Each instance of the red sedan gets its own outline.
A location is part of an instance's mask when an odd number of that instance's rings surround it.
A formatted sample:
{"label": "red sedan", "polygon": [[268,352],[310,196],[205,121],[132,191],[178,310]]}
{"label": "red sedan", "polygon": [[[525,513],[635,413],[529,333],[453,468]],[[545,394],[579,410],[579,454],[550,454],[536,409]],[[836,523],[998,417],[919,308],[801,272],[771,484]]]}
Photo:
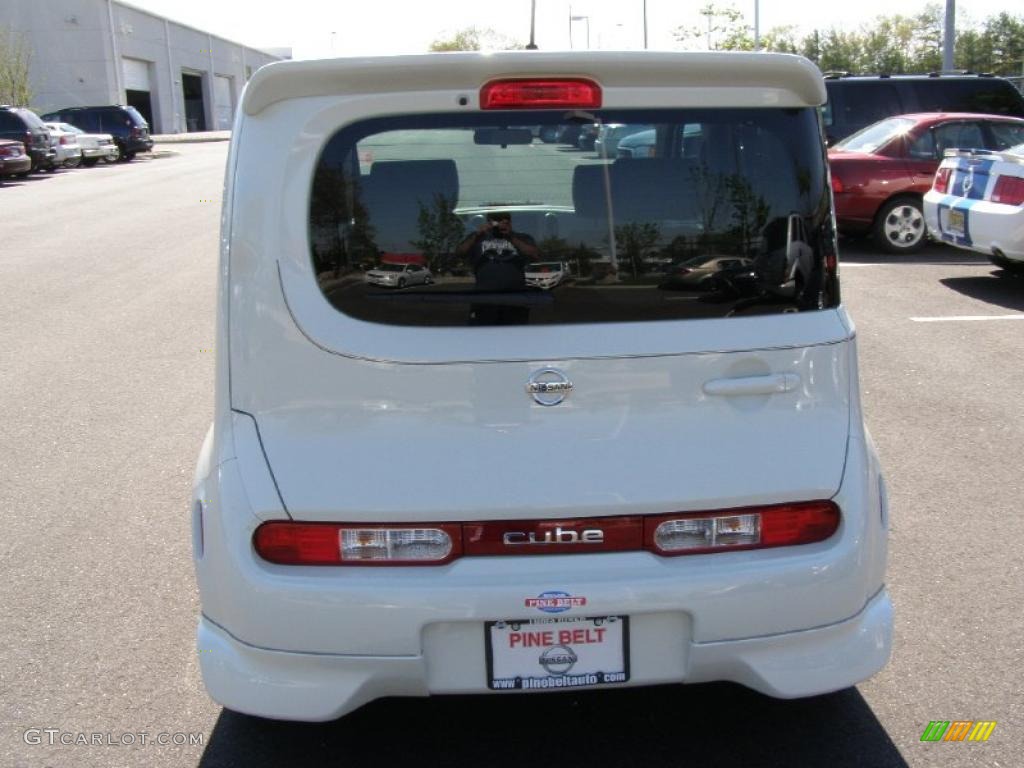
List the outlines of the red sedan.
{"label": "red sedan", "polygon": [[945,150],[950,148],[1003,150],[1024,142],[1024,119],[967,113],[923,113],[890,117],[865,128],[837,144],[828,152],[838,227],[843,234],[871,234],[879,247],[891,253],[910,253],[921,247],[927,238],[923,211],[923,196],[929,189]]}

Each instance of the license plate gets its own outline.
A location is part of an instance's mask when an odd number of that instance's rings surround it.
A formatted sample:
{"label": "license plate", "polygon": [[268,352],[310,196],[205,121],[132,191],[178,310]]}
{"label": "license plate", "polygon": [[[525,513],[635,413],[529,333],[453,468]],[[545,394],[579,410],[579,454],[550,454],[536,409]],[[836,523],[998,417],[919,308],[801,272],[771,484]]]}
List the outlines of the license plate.
{"label": "license plate", "polygon": [[965,215],[963,211],[950,209],[948,213],[947,230],[954,234],[963,235],[965,230]]}
{"label": "license plate", "polygon": [[485,622],[485,633],[488,685],[491,690],[543,690],[584,687],[626,682],[629,678],[629,653],[628,617],[624,616],[540,618],[532,620]]}

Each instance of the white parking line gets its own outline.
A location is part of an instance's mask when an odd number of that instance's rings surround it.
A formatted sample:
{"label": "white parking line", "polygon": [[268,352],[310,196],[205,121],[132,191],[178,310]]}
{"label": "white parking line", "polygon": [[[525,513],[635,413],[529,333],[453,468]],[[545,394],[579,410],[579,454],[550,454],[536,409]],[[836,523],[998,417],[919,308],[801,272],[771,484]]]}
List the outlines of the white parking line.
{"label": "white parking line", "polygon": [[1024,313],[1018,314],[1004,315],[961,316],[933,317],[911,317],[910,320],[916,322],[948,322],[971,321],[1008,320],[1024,320]]}

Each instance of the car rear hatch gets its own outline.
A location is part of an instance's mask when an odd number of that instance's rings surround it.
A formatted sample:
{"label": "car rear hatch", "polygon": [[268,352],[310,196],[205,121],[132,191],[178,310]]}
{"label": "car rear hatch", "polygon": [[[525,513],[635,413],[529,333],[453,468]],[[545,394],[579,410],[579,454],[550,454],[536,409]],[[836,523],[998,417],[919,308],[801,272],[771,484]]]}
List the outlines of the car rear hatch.
{"label": "car rear hatch", "polygon": [[[825,98],[817,70],[783,57],[638,55],[587,59],[558,54],[498,55],[284,64],[261,69],[247,88],[230,159],[226,207],[232,222],[224,256],[230,273],[230,400],[237,419],[252,419],[282,503],[291,517],[301,520],[383,522],[564,518],[656,513],[831,498],[842,480],[855,374],[851,328],[839,302],[824,155],[814,108]],[[435,276],[463,271],[456,244],[481,224],[470,212],[489,206],[512,211],[513,227],[542,245],[542,260],[568,262],[573,280],[552,290],[495,295],[474,290],[471,277],[437,278],[436,285],[393,292],[367,284],[363,262],[381,252],[419,247]],[[551,170],[565,153],[508,127],[572,121],[569,107],[481,109],[482,86],[504,78],[554,78],[561,73],[598,84],[601,104],[581,119],[656,125],[664,163],[630,166],[577,159]],[[763,287],[726,286],[713,295],[664,290],[657,260],[728,247],[755,257]],[[708,218],[708,204],[664,184],[726,160],[734,164],[727,207]],[[742,129],[743,156],[694,145],[694,136],[735,144]],[[772,104],[761,129],[733,109]],[[428,240],[446,220],[454,231],[448,240]],[[664,210],[663,198],[695,211]],[[383,185],[390,170],[401,184]]]}

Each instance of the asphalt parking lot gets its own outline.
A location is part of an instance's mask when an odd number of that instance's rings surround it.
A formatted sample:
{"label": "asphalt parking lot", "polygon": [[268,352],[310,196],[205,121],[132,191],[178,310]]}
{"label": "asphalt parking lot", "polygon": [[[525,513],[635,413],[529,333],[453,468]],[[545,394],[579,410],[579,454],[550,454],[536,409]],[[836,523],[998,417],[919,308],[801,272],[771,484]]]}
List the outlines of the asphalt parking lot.
{"label": "asphalt parking lot", "polygon": [[[1024,347],[1024,278],[1003,276],[983,258],[937,245],[914,257],[882,257],[861,241],[842,243],[842,291],[858,328],[863,406],[887,474],[892,514],[888,583],[896,609],[895,647],[889,667],[859,687],[810,700],[776,701],[727,684],[598,692],[378,701],[335,723],[315,725],[266,722],[224,711],[207,698],[199,678],[193,632],[198,608],[189,550],[188,498],[195,458],[212,413],[214,302],[220,197],[227,143],[164,145],[152,159],[33,177],[1,188],[0,339],[6,363],[0,367],[0,561],[5,643],[0,648],[0,765],[21,768],[350,765],[485,766],[1018,766],[1024,751],[1022,604],[1024,576],[1021,447],[1024,443],[1024,414],[1018,406]],[[998,723],[985,743],[924,743],[920,735],[932,720],[989,720]]]}

